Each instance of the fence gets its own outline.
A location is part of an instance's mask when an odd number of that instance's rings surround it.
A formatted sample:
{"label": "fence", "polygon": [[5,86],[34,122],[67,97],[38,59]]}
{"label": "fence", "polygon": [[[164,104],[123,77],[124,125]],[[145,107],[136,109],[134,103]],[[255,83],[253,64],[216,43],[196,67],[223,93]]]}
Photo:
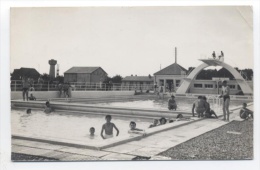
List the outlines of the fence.
{"label": "fence", "polygon": [[[131,85],[127,85],[115,83],[110,84],[108,83],[94,83],[76,82],[70,82],[70,84],[72,88],[73,91],[138,91],[143,92],[152,91],[154,90],[154,86],[152,85],[137,85],[133,84]],[[56,82],[45,82],[41,83],[35,82],[31,82],[31,88],[32,86],[35,91],[56,91],[60,88],[58,88],[58,83]],[[12,80],[10,85],[11,89],[11,91],[22,91],[22,81],[20,80]]]}

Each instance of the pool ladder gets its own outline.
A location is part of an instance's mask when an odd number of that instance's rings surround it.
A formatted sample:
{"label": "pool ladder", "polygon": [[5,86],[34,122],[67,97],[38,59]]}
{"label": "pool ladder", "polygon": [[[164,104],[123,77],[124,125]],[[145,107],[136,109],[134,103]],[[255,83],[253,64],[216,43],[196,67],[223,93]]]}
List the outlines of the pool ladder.
{"label": "pool ladder", "polygon": [[220,104],[222,104],[221,101],[222,101],[220,97],[219,99],[219,97],[214,95],[210,95],[209,97],[208,95],[208,99],[212,99],[212,104],[222,105]]}

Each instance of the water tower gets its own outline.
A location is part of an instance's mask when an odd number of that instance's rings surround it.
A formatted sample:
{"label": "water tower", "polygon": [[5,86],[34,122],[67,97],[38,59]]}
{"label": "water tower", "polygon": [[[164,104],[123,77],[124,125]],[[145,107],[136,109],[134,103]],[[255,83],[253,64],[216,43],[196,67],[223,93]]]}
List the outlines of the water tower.
{"label": "water tower", "polygon": [[51,80],[55,78],[55,66],[57,63],[57,61],[52,59],[50,61],[49,59],[50,68],[49,75]]}

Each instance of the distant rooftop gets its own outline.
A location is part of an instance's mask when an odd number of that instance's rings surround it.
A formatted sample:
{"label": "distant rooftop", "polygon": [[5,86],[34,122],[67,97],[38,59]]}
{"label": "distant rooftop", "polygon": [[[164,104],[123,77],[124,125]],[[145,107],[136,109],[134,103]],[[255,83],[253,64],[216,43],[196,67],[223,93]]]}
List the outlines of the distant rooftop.
{"label": "distant rooftop", "polygon": [[11,79],[14,80],[18,80],[22,78],[24,76],[36,79],[37,78],[40,76],[39,72],[34,68],[26,68],[22,67],[19,69],[14,69],[14,71],[13,71]]}
{"label": "distant rooftop", "polygon": [[145,81],[150,82],[148,81],[153,81],[153,76],[149,77],[150,76],[127,76],[121,81]]}
{"label": "distant rooftop", "polygon": [[101,67],[73,67],[71,68],[65,72],[63,73],[88,73],[89,74],[100,68],[103,70]]}
{"label": "distant rooftop", "polygon": [[187,70],[183,67],[176,63],[174,63],[161,70],[153,74],[156,75],[179,75],[184,74],[181,72],[185,72],[187,75]]}

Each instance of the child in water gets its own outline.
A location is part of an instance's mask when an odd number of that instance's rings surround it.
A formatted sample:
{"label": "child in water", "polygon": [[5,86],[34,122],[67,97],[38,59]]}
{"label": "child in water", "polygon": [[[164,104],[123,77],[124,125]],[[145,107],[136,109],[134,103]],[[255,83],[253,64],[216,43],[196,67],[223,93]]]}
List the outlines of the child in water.
{"label": "child in water", "polygon": [[132,133],[141,134],[145,135],[145,131],[141,129],[136,128],[136,122],[132,121],[131,121],[129,125],[130,129],[128,132],[128,133]]}
{"label": "child in water", "polygon": [[89,130],[90,133],[89,138],[92,139],[94,138],[95,134],[94,135],[95,131],[95,128],[93,127],[92,126]]}
{"label": "child in water", "polygon": [[[112,138],[113,136],[113,128],[115,128],[117,132],[117,133],[116,137],[117,136],[119,135],[119,131],[115,124],[113,123],[111,123],[111,119],[112,119],[111,115],[106,115],[105,120],[106,118],[106,122],[107,123],[103,124],[101,132],[101,137],[104,139]],[[105,135],[103,135],[103,131],[105,131]]]}
{"label": "child in water", "polygon": [[29,100],[36,100],[36,97],[32,95],[34,94],[31,93],[29,97]]}
{"label": "child in water", "polygon": [[158,119],[154,119],[153,122],[149,127],[150,128],[154,127],[158,125]]}
{"label": "child in water", "polygon": [[162,125],[166,124],[167,120],[163,117],[159,119],[160,125]]}
{"label": "child in water", "polygon": [[31,109],[30,108],[26,110],[27,115],[28,114],[31,114]]}
{"label": "child in water", "polygon": [[47,113],[51,113],[52,111],[52,107],[51,109],[50,104],[48,100],[45,105],[44,112]]}
{"label": "child in water", "polygon": [[168,101],[168,109],[171,110],[175,110],[176,112],[177,105],[175,100],[175,96],[173,94],[170,99]]}
{"label": "child in water", "polygon": [[253,120],[253,111],[250,110],[245,107],[247,107],[247,103],[243,103],[243,106],[241,110],[240,111],[240,117],[243,119],[247,119],[252,118]]}

